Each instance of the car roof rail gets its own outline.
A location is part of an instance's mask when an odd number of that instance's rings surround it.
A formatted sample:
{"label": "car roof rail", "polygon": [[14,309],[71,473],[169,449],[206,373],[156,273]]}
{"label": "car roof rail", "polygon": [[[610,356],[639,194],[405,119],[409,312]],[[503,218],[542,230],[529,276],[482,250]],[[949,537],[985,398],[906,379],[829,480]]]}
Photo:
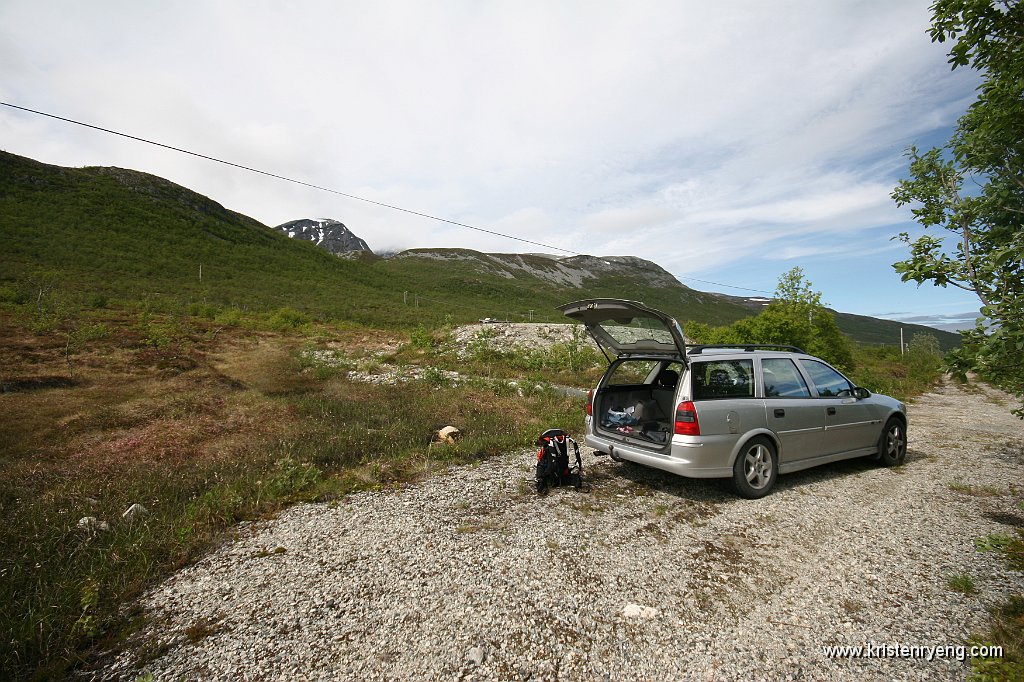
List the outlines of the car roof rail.
{"label": "car roof rail", "polygon": [[752,352],[756,350],[777,350],[805,354],[805,351],[795,346],[790,345],[770,344],[700,344],[686,347],[688,354],[700,354],[706,349],[730,349],[741,350],[747,352]]}

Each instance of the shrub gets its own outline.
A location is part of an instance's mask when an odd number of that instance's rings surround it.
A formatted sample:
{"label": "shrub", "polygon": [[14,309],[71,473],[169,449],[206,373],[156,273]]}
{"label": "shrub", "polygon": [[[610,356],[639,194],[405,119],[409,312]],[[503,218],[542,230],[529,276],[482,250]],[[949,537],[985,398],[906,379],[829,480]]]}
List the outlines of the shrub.
{"label": "shrub", "polygon": [[242,321],[242,312],[236,308],[227,308],[217,313],[213,319],[216,324],[232,327],[236,327],[240,325]]}
{"label": "shrub", "polygon": [[309,316],[290,307],[284,307],[277,310],[269,319],[269,324],[274,330],[281,331],[287,331],[299,329],[309,325],[312,321]]}
{"label": "shrub", "polygon": [[431,333],[422,323],[410,332],[410,342],[414,347],[424,349],[429,349],[433,347],[434,343],[433,335]]}
{"label": "shrub", "polygon": [[947,586],[952,590],[964,593],[965,594],[971,594],[975,592],[975,587],[972,577],[966,574],[956,574],[948,577],[947,580]]}

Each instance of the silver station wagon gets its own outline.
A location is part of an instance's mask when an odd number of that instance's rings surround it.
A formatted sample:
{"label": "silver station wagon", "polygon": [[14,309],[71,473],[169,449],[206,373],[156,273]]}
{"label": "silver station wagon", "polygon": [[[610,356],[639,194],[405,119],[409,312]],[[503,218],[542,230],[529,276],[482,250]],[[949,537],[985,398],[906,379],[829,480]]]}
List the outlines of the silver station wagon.
{"label": "silver station wagon", "polygon": [[794,347],[754,345],[729,346],[687,345],[679,322],[663,313],[636,302],[616,299],[594,299],[569,303],[558,308],[567,316],[584,324],[611,363],[596,388],[588,394],[585,443],[618,461],[625,460],[693,478],[731,478],[740,496],[760,498],[772,490],[779,475],[849,458],[871,457],[887,467],[899,464],[906,458],[907,418],[904,404],[888,396],[875,394],[854,384],[829,364]]}

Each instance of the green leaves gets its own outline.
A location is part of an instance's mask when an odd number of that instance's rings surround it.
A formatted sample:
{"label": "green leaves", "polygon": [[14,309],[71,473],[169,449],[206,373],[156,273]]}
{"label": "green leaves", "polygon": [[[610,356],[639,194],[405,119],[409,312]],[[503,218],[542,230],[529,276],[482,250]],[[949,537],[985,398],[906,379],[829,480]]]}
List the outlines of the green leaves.
{"label": "green leaves", "polygon": [[[948,144],[922,153],[915,146],[908,149],[909,176],[895,187],[891,196],[898,206],[910,205],[915,221],[924,228],[943,228],[957,239],[950,245],[941,238],[927,233],[913,240],[906,231],[897,238],[910,247],[910,257],[893,265],[903,281],[927,282],[943,287],[952,285],[977,293],[988,321],[963,334],[963,348],[951,356],[951,369],[962,376],[971,371],[1019,396],[1024,396],[1024,369],[1020,360],[1024,344],[1024,160],[1024,27],[1024,9],[1017,0],[939,0],[932,6],[933,22],[929,32],[934,42],[953,42],[949,54],[952,67],[969,66],[983,72],[979,98],[958,121],[957,129]],[[965,177],[972,180],[965,190]]]}

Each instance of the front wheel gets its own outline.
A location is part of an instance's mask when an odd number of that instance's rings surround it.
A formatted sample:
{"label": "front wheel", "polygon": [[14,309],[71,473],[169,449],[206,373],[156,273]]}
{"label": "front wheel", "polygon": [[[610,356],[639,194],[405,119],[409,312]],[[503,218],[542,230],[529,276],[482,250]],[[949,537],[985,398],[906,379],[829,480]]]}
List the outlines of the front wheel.
{"label": "front wheel", "polygon": [[878,457],[881,465],[887,467],[897,466],[904,462],[907,450],[907,438],[905,426],[900,419],[893,417],[886,422],[885,427],[880,436],[878,445],[879,453]]}
{"label": "front wheel", "polygon": [[768,439],[764,437],[755,437],[745,444],[739,454],[734,465],[733,483],[738,493],[743,497],[751,499],[761,498],[769,493],[774,486],[778,474],[777,455],[774,444]]}

